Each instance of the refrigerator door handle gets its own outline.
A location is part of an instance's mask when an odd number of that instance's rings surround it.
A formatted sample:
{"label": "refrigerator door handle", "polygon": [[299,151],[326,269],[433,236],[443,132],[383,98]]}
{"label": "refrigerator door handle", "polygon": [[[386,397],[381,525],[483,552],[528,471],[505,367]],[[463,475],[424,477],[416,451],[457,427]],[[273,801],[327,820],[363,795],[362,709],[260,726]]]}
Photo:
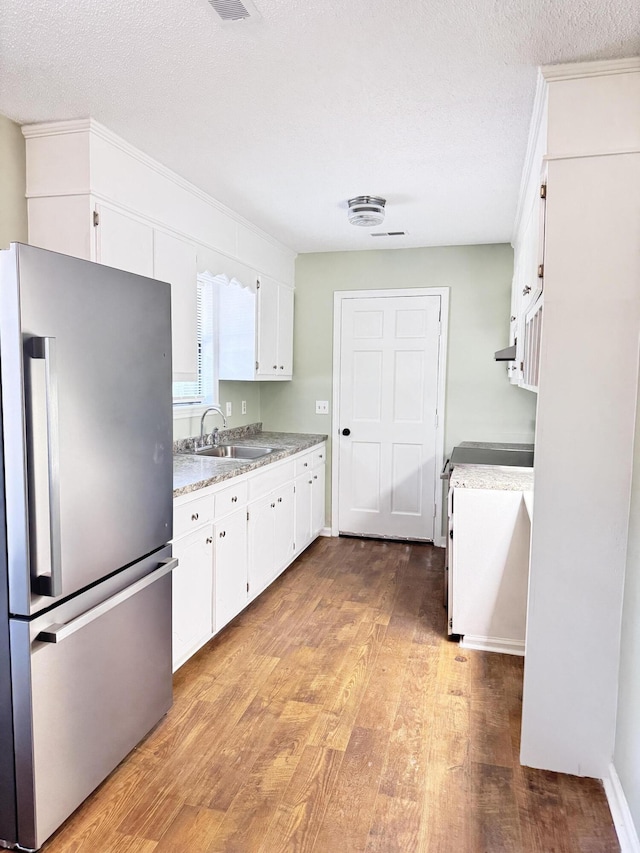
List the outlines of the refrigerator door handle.
{"label": "refrigerator door handle", "polygon": [[178,563],[178,558],[171,558],[160,562],[157,569],[95,607],[87,611],[80,616],[65,624],[54,624],[38,634],[36,640],[49,643],[59,643],[76,632],[152,584],[177,567]]}
{"label": "refrigerator door handle", "polygon": [[31,358],[44,360],[45,368],[45,389],[47,445],[48,499],[51,573],[36,576],[36,591],[43,596],[57,597],[62,594],[61,540],[60,531],[60,497],[58,404],[58,392],[56,346],[56,337],[33,337],[31,341]]}

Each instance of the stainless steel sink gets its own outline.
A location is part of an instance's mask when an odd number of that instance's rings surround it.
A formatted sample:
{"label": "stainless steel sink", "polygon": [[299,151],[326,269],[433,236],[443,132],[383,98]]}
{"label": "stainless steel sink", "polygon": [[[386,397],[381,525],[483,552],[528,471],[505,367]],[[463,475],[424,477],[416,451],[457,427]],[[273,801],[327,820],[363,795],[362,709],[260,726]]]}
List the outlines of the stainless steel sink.
{"label": "stainless steel sink", "polygon": [[209,446],[195,451],[197,455],[207,456],[220,458],[243,459],[256,459],[267,455],[273,452],[275,448],[261,446],[225,445],[221,445],[215,446]]}

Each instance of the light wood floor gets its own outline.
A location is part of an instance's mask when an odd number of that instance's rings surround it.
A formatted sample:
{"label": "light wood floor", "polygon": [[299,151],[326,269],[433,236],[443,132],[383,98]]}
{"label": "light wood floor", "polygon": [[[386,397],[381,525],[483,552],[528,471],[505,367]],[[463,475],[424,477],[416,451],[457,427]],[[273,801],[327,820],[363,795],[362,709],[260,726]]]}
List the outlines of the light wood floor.
{"label": "light wood floor", "polygon": [[175,706],[144,743],[130,755],[45,846],[46,853],[77,851],[96,853],[216,853],[279,853],[283,851],[335,853],[608,853],[619,849],[601,786],[596,781],[525,769],[517,763],[523,661],[511,656],[465,651],[446,640],[442,599],[442,552],[429,546],[346,539],[320,539],[254,604],[175,675]]}

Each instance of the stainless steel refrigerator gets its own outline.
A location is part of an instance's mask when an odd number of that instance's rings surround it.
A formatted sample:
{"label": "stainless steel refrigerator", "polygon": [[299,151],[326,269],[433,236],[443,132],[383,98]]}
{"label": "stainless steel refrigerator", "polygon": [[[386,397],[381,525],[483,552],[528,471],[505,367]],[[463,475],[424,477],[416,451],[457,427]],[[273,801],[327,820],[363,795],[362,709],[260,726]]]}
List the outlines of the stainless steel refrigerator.
{"label": "stainless steel refrigerator", "polygon": [[0,846],[37,849],[151,729],[171,706],[171,590],[172,482],[171,318],[170,285],[33,247],[17,244],[0,253],[1,510],[0,517]]}

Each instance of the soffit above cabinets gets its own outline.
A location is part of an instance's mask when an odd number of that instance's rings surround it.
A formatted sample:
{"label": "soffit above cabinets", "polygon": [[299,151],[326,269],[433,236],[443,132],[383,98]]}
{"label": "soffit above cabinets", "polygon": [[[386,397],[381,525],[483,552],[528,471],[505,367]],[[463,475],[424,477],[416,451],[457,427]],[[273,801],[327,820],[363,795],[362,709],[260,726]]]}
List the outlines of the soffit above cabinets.
{"label": "soffit above cabinets", "polygon": [[[153,6],[116,0],[98,4],[85,0],[52,0],[37,5],[5,0],[0,35],[0,112],[22,123],[92,117],[298,252],[502,242],[511,237],[539,64],[630,56],[639,51],[637,0],[614,0],[586,5],[582,0],[510,0],[497,6],[481,0],[443,3],[436,0],[402,0],[392,4],[336,0],[311,5],[294,0],[254,0],[259,16],[222,27],[207,0],[182,0]],[[379,240],[347,223],[347,199],[365,193],[387,198],[384,231],[408,233]]]}

